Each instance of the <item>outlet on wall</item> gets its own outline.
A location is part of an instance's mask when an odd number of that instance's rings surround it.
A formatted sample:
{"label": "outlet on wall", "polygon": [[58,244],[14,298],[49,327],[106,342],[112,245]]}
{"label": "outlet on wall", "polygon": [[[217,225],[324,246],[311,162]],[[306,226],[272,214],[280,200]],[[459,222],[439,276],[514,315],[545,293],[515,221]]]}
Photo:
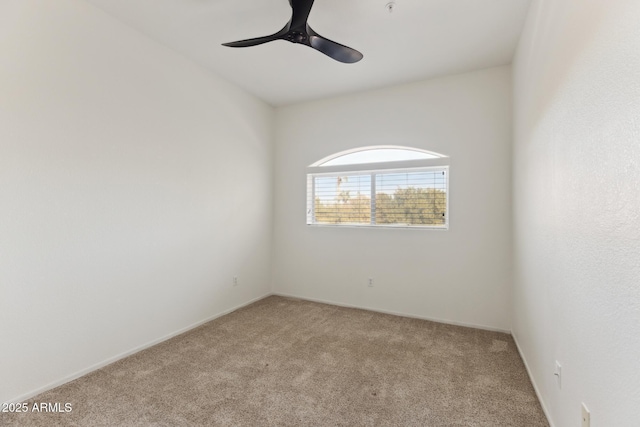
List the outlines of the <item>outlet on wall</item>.
{"label": "outlet on wall", "polygon": [[584,427],[590,427],[590,412],[584,403],[582,403],[582,422],[581,426]]}
{"label": "outlet on wall", "polygon": [[233,278],[233,286],[235,286],[233,287],[238,286],[238,278],[239,277],[235,276]]}
{"label": "outlet on wall", "polygon": [[561,364],[557,361],[555,363],[554,377],[555,376],[557,384],[560,389],[562,388],[562,368]]}
{"label": "outlet on wall", "polygon": [[368,281],[368,287],[374,287],[374,280],[373,278],[369,278]]}

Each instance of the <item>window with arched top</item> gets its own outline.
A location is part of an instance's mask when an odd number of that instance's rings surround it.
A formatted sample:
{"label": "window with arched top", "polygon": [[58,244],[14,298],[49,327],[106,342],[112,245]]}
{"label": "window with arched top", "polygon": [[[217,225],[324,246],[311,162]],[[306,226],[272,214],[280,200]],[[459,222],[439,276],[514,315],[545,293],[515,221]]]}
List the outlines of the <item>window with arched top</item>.
{"label": "window with arched top", "polygon": [[307,168],[307,225],[314,225],[394,227],[413,227],[439,229],[448,229],[448,192],[449,158],[445,155],[409,147],[391,146],[374,146],[340,152],[322,159]]}

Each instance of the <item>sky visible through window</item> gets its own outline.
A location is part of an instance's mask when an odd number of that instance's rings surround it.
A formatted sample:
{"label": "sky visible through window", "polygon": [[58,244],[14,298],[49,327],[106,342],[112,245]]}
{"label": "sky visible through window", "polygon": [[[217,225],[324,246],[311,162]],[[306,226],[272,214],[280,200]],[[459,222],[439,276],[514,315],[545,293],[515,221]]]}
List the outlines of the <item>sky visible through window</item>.
{"label": "sky visible through window", "polygon": [[[446,181],[441,171],[421,171],[419,172],[385,173],[376,173],[376,191],[378,194],[382,193],[393,194],[396,190],[410,188],[436,189],[446,191]],[[315,196],[324,202],[333,200],[341,194],[348,194],[352,197],[357,196],[371,197],[371,174],[366,174],[361,175],[339,176],[319,176],[315,178]]]}
{"label": "sky visible through window", "polygon": [[371,174],[364,175],[355,175],[340,177],[333,176],[327,177],[315,177],[315,184],[316,187],[315,194],[322,202],[334,200],[341,193],[348,192],[349,195],[354,196],[360,195],[368,197],[371,197]]}

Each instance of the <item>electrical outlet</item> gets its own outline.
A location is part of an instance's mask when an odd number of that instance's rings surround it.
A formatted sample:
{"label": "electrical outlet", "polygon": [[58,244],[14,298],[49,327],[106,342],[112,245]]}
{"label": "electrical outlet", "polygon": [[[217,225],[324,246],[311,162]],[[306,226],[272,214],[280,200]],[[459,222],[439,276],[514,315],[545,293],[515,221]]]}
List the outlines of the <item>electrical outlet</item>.
{"label": "electrical outlet", "polygon": [[582,427],[590,427],[590,412],[584,403],[582,403]]}
{"label": "electrical outlet", "polygon": [[556,377],[556,381],[559,388],[561,389],[562,387],[562,368],[561,364],[557,361],[555,363],[555,367],[554,376]]}
{"label": "electrical outlet", "polygon": [[238,286],[238,278],[239,277],[235,276],[233,278],[233,286],[235,286],[233,287]]}
{"label": "electrical outlet", "polygon": [[368,287],[374,287],[374,280],[373,278],[369,278],[368,281]]}

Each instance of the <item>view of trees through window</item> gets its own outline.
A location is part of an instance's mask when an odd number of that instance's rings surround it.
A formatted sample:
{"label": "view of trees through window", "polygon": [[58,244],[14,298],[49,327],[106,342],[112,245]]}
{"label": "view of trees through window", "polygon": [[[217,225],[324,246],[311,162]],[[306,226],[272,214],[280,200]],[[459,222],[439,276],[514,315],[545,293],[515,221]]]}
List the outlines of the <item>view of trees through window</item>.
{"label": "view of trees through window", "polygon": [[[413,172],[373,173],[369,174],[342,176],[316,176],[313,181],[314,189],[313,223],[320,224],[401,225],[428,226],[446,226],[447,197],[446,172],[441,169]],[[372,204],[371,193],[375,191],[375,199]],[[371,221],[372,212],[376,220]]]}

